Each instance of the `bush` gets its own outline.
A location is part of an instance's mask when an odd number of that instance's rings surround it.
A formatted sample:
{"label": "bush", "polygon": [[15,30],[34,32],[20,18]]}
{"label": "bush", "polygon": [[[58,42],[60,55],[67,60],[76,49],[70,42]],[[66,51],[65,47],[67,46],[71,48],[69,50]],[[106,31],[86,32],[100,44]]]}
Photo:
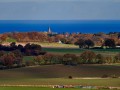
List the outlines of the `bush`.
{"label": "bush", "polygon": [[108,78],[108,75],[104,74],[101,78]]}
{"label": "bush", "polygon": [[26,66],[31,66],[35,65],[34,61],[27,61],[25,62]]}
{"label": "bush", "polygon": [[72,76],[68,76],[69,80],[70,79],[74,78]]}
{"label": "bush", "polygon": [[111,78],[120,78],[114,74],[115,75],[111,75]]}

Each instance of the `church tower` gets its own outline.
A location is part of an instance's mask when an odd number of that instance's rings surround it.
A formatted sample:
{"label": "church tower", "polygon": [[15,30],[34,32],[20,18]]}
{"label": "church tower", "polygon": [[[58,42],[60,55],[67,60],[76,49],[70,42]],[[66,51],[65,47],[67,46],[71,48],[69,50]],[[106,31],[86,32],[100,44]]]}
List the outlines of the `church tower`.
{"label": "church tower", "polygon": [[53,33],[52,32],[50,27],[49,26],[48,33],[49,34]]}

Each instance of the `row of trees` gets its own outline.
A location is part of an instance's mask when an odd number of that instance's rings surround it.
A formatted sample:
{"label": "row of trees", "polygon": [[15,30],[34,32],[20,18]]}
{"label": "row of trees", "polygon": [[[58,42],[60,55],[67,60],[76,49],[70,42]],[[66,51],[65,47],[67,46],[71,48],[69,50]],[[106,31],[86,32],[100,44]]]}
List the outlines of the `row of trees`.
{"label": "row of trees", "polygon": [[[74,44],[79,45],[79,48],[88,48],[89,50],[89,48],[94,46],[95,45],[93,41],[89,39],[85,40],[84,39],[80,39]],[[116,46],[114,39],[105,39],[105,40],[101,47],[103,48],[105,46],[107,48],[115,48]]]}
{"label": "row of trees", "polygon": [[10,52],[0,51],[0,68],[2,69],[7,68],[18,67],[22,67],[24,65],[28,65],[26,66],[33,65],[43,65],[58,64],[70,65],[85,64],[103,64],[108,63],[106,64],[115,63],[120,63],[120,53],[116,55],[113,57],[109,56],[105,56],[101,54],[95,54],[94,52],[90,51],[86,51],[82,53],[78,56],[74,54],[63,54],[65,55],[53,54],[47,53],[44,55],[34,56],[34,61],[25,61],[23,60],[23,56],[21,52],[19,50],[15,50],[11,52]]}
{"label": "row of trees", "polygon": [[98,64],[113,63],[120,63],[120,53],[116,55],[113,57],[109,56],[105,56],[101,54],[95,54],[94,52],[90,51],[86,51],[84,52],[79,56],[74,55],[76,54],[66,54],[62,55],[50,54],[41,55],[37,56],[34,58],[34,62],[37,64],[59,64],[70,65],[85,64]]}
{"label": "row of trees", "polygon": [[[0,45],[0,51],[3,51],[1,50],[6,51],[10,51],[19,50],[23,55],[30,56],[35,56],[43,54],[44,54],[47,53],[42,51],[42,47],[40,45],[36,44],[31,44],[29,43],[24,46],[20,45],[21,44],[17,45],[16,44],[14,41],[13,43],[12,43],[8,46]],[[19,52],[18,51],[18,53],[19,53]]]}
{"label": "row of trees", "polygon": [[57,34],[51,34],[51,35],[47,33],[41,32],[27,32],[23,33],[20,32],[16,33],[9,33],[1,34],[0,37],[0,41],[3,42],[7,40],[9,38],[15,39],[18,42],[47,42],[51,43],[52,42],[56,42],[60,41],[65,44],[74,44],[80,39],[84,40],[88,40],[88,39],[92,41],[93,43],[94,41],[94,45],[97,46],[101,46],[103,45],[105,40],[108,39],[113,39],[115,41],[115,45],[120,45],[120,34],[119,32],[106,34],[102,33],[93,34],[89,34],[73,33],[69,34],[71,33]]}

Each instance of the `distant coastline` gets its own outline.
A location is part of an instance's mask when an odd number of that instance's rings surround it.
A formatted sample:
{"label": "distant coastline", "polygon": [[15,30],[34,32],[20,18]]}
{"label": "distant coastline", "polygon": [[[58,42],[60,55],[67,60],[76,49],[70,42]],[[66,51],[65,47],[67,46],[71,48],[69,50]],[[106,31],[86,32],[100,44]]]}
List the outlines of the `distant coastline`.
{"label": "distant coastline", "polygon": [[120,32],[120,20],[0,20],[0,33],[13,32],[31,32],[35,31],[36,32],[43,32],[48,30],[48,27],[52,27],[50,28],[55,32],[61,33],[63,32],[67,32],[71,33],[75,32],[86,33],[95,33],[102,32],[106,33],[111,32]]}

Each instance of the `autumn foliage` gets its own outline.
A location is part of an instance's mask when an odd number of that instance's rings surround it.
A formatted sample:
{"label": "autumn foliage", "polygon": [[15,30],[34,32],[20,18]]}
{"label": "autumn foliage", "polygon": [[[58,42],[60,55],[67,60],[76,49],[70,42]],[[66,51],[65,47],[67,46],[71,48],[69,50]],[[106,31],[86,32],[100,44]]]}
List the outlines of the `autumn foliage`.
{"label": "autumn foliage", "polygon": [[60,41],[65,44],[76,44],[80,46],[80,48],[82,48],[87,47],[87,48],[95,46],[103,46],[103,45],[111,47],[115,47],[115,45],[119,45],[120,43],[120,33],[118,32],[111,33],[113,32],[111,32],[107,34],[103,33],[90,34],[74,33],[66,33],[54,34],[50,34],[43,32],[23,32],[25,33],[21,32],[12,32],[14,33],[9,33],[1,34],[0,36],[0,40],[1,42],[5,42],[7,39],[8,38],[12,38],[16,40],[18,42],[50,42],[48,43],[56,42]]}

